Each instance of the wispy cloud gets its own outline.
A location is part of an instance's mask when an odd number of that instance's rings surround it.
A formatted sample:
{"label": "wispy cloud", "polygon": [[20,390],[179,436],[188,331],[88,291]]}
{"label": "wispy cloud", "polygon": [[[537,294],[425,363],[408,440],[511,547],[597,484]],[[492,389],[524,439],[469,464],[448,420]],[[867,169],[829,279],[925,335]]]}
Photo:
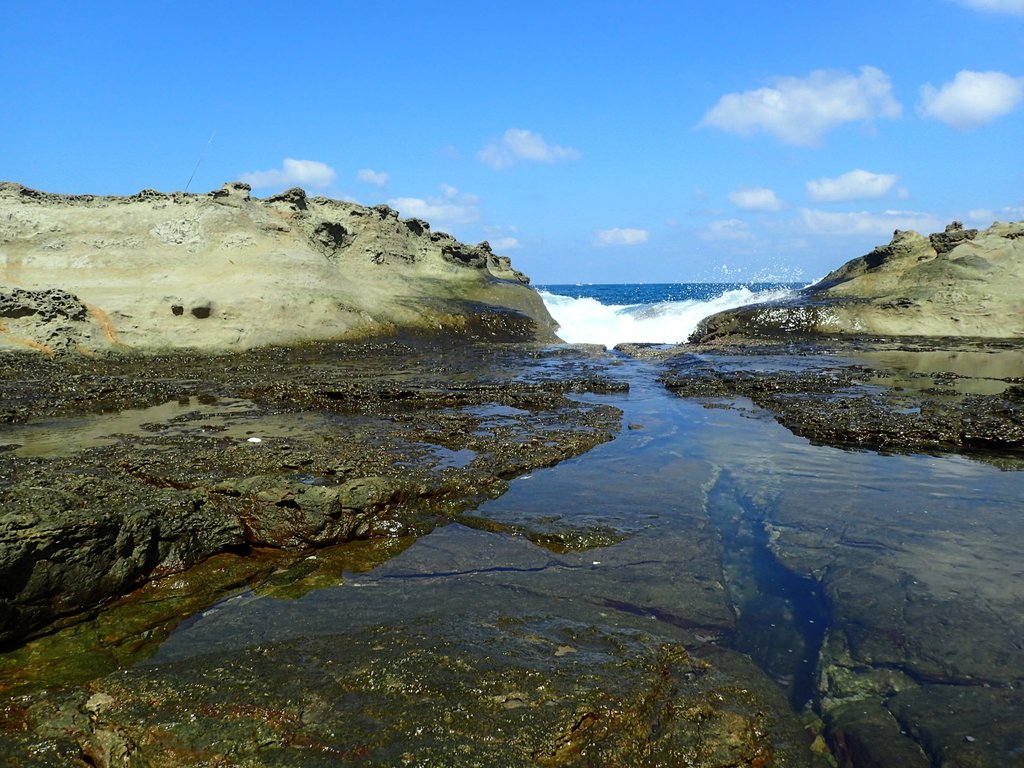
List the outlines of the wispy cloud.
{"label": "wispy cloud", "polygon": [[387,185],[390,180],[390,175],[385,172],[380,172],[365,168],[359,170],[357,173],[358,180],[381,188]]}
{"label": "wispy cloud", "polygon": [[595,245],[602,246],[627,246],[641,244],[647,242],[649,238],[649,234],[647,230],[635,228],[609,228],[611,229],[600,230],[595,233]]}
{"label": "wispy cloud", "polygon": [[1006,13],[1016,15],[1024,16],[1024,0],[955,0],[961,5],[978,10],[999,13]]}
{"label": "wispy cloud", "polygon": [[1007,206],[999,209],[976,209],[968,211],[967,215],[967,219],[977,223],[987,225],[995,221],[1016,221],[1024,219],[1024,206]]}
{"label": "wispy cloud", "polygon": [[879,174],[860,169],[856,169],[836,177],[814,180],[806,182],[806,190],[811,200],[822,202],[846,201],[877,198],[886,194],[898,181],[898,176],[891,174]]}
{"label": "wispy cloud", "polygon": [[889,77],[876,67],[864,66],[856,74],[827,70],[816,70],[804,78],[782,77],[775,80],[774,86],[723,96],[714,107],[705,114],[698,127],[713,127],[746,136],[764,131],[787,143],[802,146],[817,146],[828,131],[844,123],[899,117],[903,108],[893,97]]}
{"label": "wispy cloud", "polygon": [[493,250],[499,252],[513,250],[519,248],[521,244],[517,236],[518,228],[513,225],[492,225],[485,228],[485,235]]}
{"label": "wispy cloud", "polygon": [[577,159],[582,155],[577,149],[548,144],[540,134],[524,129],[510,128],[504,134],[502,138],[489,144],[479,151],[477,155],[479,160],[497,170],[502,170],[510,167],[521,161],[538,162],[551,164],[561,161]]}
{"label": "wispy cloud", "polygon": [[254,188],[281,188],[291,186],[299,186],[317,189],[325,188],[334,182],[337,174],[333,168],[321,162],[310,160],[300,160],[289,158],[284,158],[281,169],[275,169],[243,173],[238,177],[239,181],[250,184]]}
{"label": "wispy cloud", "polygon": [[963,70],[958,72],[953,81],[943,84],[938,90],[930,83],[922,86],[918,112],[923,117],[936,119],[958,130],[973,129],[1011,112],[1024,100],[1024,77],[1013,77],[1005,73],[993,71],[981,72]]}
{"label": "wispy cloud", "polygon": [[500,252],[514,250],[520,247],[520,242],[516,237],[508,236],[500,237],[489,241],[493,251]]}
{"label": "wispy cloud", "polygon": [[400,212],[402,216],[423,219],[435,227],[469,224],[478,221],[481,215],[478,208],[479,196],[460,193],[456,188],[449,185],[441,185],[442,195],[425,198],[403,197],[389,200],[388,204]]}
{"label": "wispy cloud", "polygon": [[706,228],[699,233],[701,238],[712,241],[749,241],[755,239],[747,224],[739,219],[726,219],[711,222]]}
{"label": "wispy cloud", "polygon": [[805,208],[800,210],[800,218],[804,226],[810,233],[829,235],[866,235],[891,236],[895,230],[915,230],[923,234],[942,230],[945,224],[935,215],[921,212],[890,210],[879,212],[831,212]]}
{"label": "wispy cloud", "polygon": [[729,200],[739,209],[748,211],[773,212],[780,210],[785,206],[772,189],[761,187],[740,187],[728,195]]}

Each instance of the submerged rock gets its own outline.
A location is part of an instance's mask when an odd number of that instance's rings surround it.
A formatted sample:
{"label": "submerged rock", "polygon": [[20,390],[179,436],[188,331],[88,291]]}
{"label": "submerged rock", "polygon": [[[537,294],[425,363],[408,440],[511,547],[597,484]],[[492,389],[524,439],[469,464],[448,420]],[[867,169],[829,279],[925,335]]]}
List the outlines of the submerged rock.
{"label": "submerged rock", "polygon": [[995,223],[986,231],[966,230],[956,221],[943,232],[926,237],[912,231],[897,231],[890,243],[849,262],[788,300],[747,306],[721,312],[702,320],[689,341],[703,343],[730,336],[784,336],[815,334],[860,334],[890,336],[1024,338],[1024,314],[1020,313],[1024,286],[1024,223]]}
{"label": "submerged rock", "polygon": [[[0,753],[17,766],[30,755],[54,755],[54,765],[86,754],[93,765],[222,763],[242,765],[649,766],[826,766],[825,758],[808,747],[812,739],[769,679],[745,656],[700,640],[702,624],[690,627],[613,607],[599,595],[616,593],[622,585],[583,565],[592,556],[556,557],[518,538],[447,526],[372,571],[344,578],[347,583],[288,600],[241,595],[195,617],[143,664],[93,678],[87,685],[25,694],[13,702],[8,717],[21,723],[18,729],[0,727]],[[662,595],[686,613],[690,597],[683,588]],[[636,553],[622,553],[619,567],[635,568]]]}

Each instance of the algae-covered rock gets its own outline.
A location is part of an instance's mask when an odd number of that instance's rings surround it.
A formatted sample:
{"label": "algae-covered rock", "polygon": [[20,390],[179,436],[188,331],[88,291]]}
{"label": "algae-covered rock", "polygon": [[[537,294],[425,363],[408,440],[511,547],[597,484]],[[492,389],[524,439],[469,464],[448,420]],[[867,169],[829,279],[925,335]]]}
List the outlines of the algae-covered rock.
{"label": "algae-covered rock", "polygon": [[[374,344],[253,351],[237,356],[49,360],[38,356],[12,355],[4,368],[0,413],[5,420],[26,422],[8,427],[0,438],[0,645],[10,645],[80,615],[161,575],[184,571],[216,553],[270,547],[301,553],[351,540],[417,535],[507,488],[507,479],[583,452],[610,438],[621,414],[613,407],[571,401],[565,391],[610,387],[609,382],[581,378],[582,362],[567,363],[563,373],[515,348],[462,345],[456,357],[446,342],[432,352],[428,341],[417,339],[414,348]],[[507,382],[495,355],[536,362],[547,381]]]}
{"label": "algae-covered rock", "polygon": [[250,545],[286,547],[321,546],[367,536],[372,533],[398,533],[396,528],[375,528],[375,521],[391,504],[428,495],[431,489],[394,477],[364,477],[350,480],[335,486],[316,485],[300,482],[290,482],[278,476],[254,476],[226,481],[211,488],[211,493],[241,499],[240,523],[245,528],[245,541]]}
{"label": "algae-covered rock", "polygon": [[223,764],[257,766],[316,765],[575,766],[807,766],[820,764],[802,742],[802,729],[769,687],[752,687],[759,673],[738,655],[693,656],[676,638],[634,627],[531,615],[513,616],[487,611],[470,616],[437,614],[409,622],[378,624],[342,633],[311,636],[140,667],[104,677],[65,698],[49,697],[29,704],[20,714],[25,726],[21,734],[0,737],[0,749],[15,757],[11,765],[28,765],[25,754],[71,755],[75,748],[98,764]]}

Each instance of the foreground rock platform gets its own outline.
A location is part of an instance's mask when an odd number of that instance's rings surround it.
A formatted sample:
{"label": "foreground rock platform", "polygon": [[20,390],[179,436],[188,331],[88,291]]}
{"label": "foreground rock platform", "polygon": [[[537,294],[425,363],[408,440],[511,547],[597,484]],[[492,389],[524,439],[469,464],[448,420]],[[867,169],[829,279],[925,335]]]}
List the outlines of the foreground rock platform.
{"label": "foreground rock platform", "polygon": [[[68,620],[155,577],[185,570],[219,552],[272,548],[300,554],[345,541],[422,533],[454,514],[504,490],[508,479],[578,454],[610,438],[619,421],[615,408],[570,400],[566,393],[614,389],[620,384],[590,369],[586,360],[553,351],[532,377],[522,369],[510,374],[503,348],[456,339],[370,342],[258,351],[232,356],[121,358],[94,362],[82,357],[54,361],[21,354],[1,358],[0,419],[6,422],[0,452],[0,642],[9,645],[56,622]],[[506,353],[521,361],[523,351]]]}
{"label": "foreground rock platform", "polygon": [[[830,745],[842,764],[854,766],[1024,766],[1018,723],[1024,712],[1020,573],[1022,532],[1014,477],[1024,470],[1024,356],[1019,343],[1006,339],[797,337],[727,339],[660,352],[663,362],[659,380],[678,396],[761,419],[771,419],[824,452],[840,450],[849,464],[871,466],[873,471],[847,473],[825,462],[803,475],[739,477],[738,507],[783,570],[814,585],[829,613],[817,660],[814,708],[824,720]],[[935,462],[926,482],[915,488],[909,473],[900,481],[886,480],[887,468]],[[988,480],[967,482],[960,476],[977,473]],[[774,461],[775,451],[764,449],[766,468]],[[845,480],[830,483],[830,470]]]}

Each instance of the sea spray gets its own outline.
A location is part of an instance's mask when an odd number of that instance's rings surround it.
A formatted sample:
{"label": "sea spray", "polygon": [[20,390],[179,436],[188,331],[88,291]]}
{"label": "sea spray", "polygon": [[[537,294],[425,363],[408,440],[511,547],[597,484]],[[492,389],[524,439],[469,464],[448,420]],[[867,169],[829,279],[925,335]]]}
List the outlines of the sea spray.
{"label": "sea spray", "polygon": [[723,310],[785,297],[798,288],[799,284],[727,284],[685,283],[680,284],[566,285],[540,286],[539,291],[549,311],[559,325],[558,336],[566,342],[602,344],[610,349],[621,342],[671,344],[685,342],[702,318]]}

